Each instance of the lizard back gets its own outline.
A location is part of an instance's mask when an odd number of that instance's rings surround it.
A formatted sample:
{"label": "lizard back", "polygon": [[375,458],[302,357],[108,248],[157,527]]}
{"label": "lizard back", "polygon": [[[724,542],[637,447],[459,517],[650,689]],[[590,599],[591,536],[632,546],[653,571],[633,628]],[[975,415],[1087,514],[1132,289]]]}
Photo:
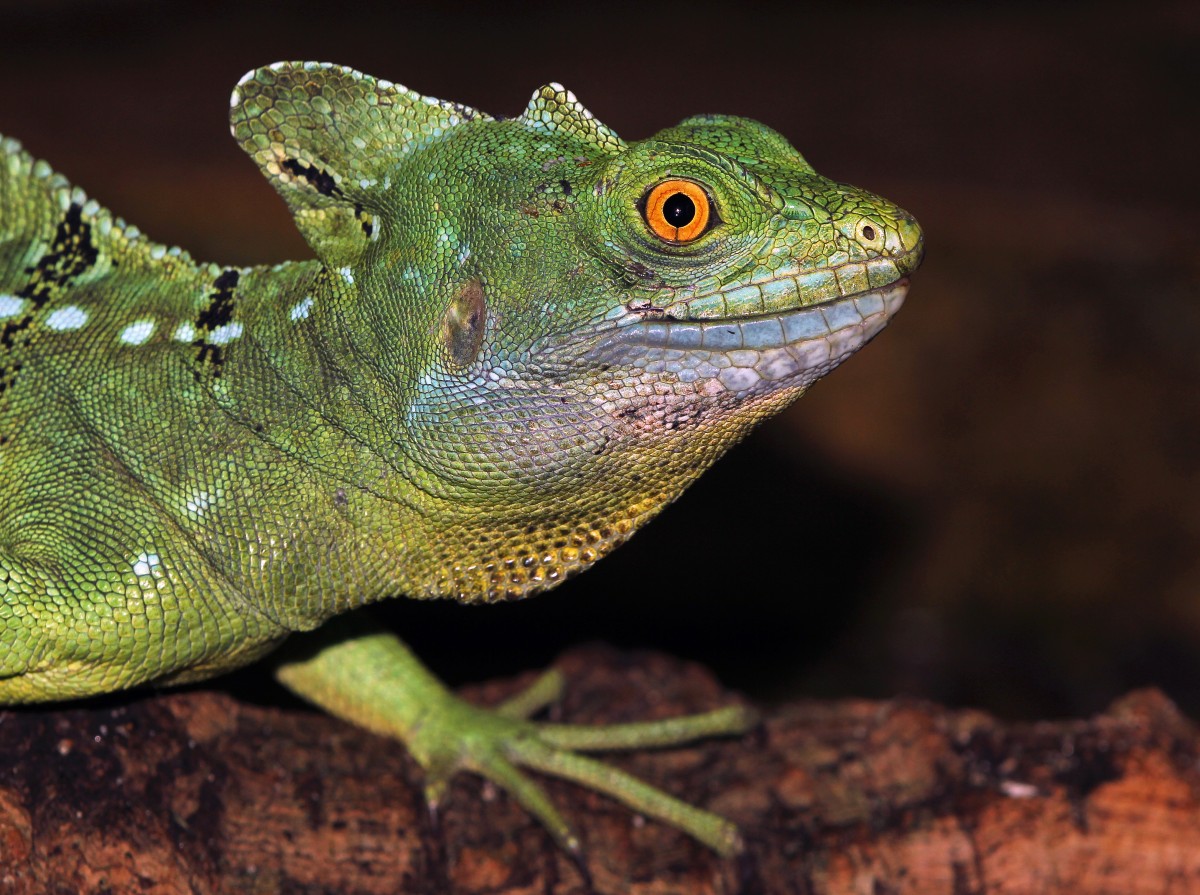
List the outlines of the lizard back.
{"label": "lizard back", "polygon": [[[188,450],[171,433],[192,412],[197,430],[220,430],[189,363],[213,338],[198,328],[197,318],[210,306],[220,268],[196,264],[184,251],[152,242],[23,150],[15,140],[0,141],[0,701],[21,701],[51,691],[60,696],[112,686],[182,664],[204,663],[204,656],[238,644],[257,628],[272,629],[255,610],[226,611],[216,597],[206,607],[187,597],[190,590],[235,597],[200,543],[180,528],[180,513],[162,500],[177,465],[172,456]],[[200,611],[216,622],[206,627],[182,623]],[[178,502],[199,511],[206,498],[200,492]],[[164,573],[164,544],[171,544],[172,572]],[[183,628],[186,635],[174,644],[167,632]]]}

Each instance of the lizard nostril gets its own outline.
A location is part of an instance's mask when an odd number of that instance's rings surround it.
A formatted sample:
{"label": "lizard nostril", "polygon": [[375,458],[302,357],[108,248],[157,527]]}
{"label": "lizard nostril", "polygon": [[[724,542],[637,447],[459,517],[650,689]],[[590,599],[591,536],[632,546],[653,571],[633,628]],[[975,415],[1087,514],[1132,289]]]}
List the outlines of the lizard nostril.
{"label": "lizard nostril", "polygon": [[872,226],[867,225],[862,228],[862,234],[863,238],[869,241],[873,241],[876,237],[876,231]]}

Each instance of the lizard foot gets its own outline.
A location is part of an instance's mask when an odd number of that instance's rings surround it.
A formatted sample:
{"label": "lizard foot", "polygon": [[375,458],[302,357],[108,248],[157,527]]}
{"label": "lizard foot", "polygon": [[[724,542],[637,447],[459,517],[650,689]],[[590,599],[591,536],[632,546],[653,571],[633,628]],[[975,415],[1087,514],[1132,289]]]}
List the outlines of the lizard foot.
{"label": "lizard foot", "polygon": [[711,736],[734,735],[746,732],[758,721],[751,709],[734,706],[694,715],[657,721],[593,726],[531,722],[528,717],[557,699],[564,687],[562,675],[550,670],[526,689],[492,710],[480,708],[449,694],[435,721],[432,717],[407,744],[428,773],[427,798],[435,808],[440,802],[453,774],[460,770],[473,771],[503,788],[546,827],[555,840],[568,851],[578,852],[580,840],[538,784],[523,773],[523,768],[566,779],[607,795],[637,812],[675,826],[725,856],[738,852],[742,841],[734,824],[716,815],[688,804],[649,785],[627,773],[579,753],[584,752],[626,750],[680,745]]}
{"label": "lizard foot", "polygon": [[426,795],[435,816],[453,776],[460,771],[474,772],[509,792],[569,852],[578,856],[581,843],[571,826],[525,769],[567,779],[607,795],[634,810],[678,828],[723,855],[735,854],[742,845],[736,826],[721,817],[681,801],[620,770],[579,753],[595,751],[624,750],[681,745],[704,737],[743,734],[758,720],[751,709],[735,706],[690,716],[647,722],[593,726],[534,722],[528,718],[557,699],[565,688],[562,675],[554,671],[542,675],[529,687],[491,710],[472,705],[447,690],[394,635],[358,620],[351,624],[338,622],[317,651],[279,666],[277,676],[290,689],[338,716],[372,730],[401,740],[427,773]]}

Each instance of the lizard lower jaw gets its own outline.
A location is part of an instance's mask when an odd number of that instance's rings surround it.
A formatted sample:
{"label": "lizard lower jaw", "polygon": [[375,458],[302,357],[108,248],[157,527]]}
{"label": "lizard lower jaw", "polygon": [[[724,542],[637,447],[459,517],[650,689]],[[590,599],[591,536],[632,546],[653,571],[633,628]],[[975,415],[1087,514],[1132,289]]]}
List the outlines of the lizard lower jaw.
{"label": "lizard lower jaw", "polygon": [[901,306],[908,291],[907,277],[885,286],[797,310],[725,320],[648,320],[622,328],[618,338],[596,348],[596,352],[619,365],[656,377],[665,375],[684,383],[696,383],[706,393],[730,392],[741,396],[789,387],[804,388],[821,378],[879,333]]}

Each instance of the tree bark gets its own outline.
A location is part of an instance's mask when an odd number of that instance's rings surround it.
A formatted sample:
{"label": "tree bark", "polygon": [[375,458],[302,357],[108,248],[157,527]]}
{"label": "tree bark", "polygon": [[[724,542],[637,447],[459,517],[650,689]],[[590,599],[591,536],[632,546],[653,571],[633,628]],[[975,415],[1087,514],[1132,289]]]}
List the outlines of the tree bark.
{"label": "tree bark", "polygon": [[[710,741],[693,748],[611,757],[612,763],[740,823],[748,844],[743,856],[726,861],[657,822],[645,822],[598,795],[551,780],[546,789],[580,831],[596,891],[606,893],[734,893],[982,895],[986,893],[1151,893],[1200,891],[1200,771],[1196,728],[1158,691],[1130,693],[1094,719],[1010,724],[984,714],[909,701],[798,702],[770,711],[759,731],[739,740]],[[69,893],[581,893],[588,890],[578,869],[509,798],[468,776],[457,781],[436,825],[423,806],[420,771],[400,746],[314,713],[246,705],[218,693],[199,691],[125,698],[60,710],[20,709],[0,714],[0,893]],[[564,721],[607,722],[709,709],[734,700],[700,667],[651,654],[627,655],[592,646],[571,651],[558,663],[572,683],[558,714]],[[523,680],[471,688],[470,697],[497,701]]]}

